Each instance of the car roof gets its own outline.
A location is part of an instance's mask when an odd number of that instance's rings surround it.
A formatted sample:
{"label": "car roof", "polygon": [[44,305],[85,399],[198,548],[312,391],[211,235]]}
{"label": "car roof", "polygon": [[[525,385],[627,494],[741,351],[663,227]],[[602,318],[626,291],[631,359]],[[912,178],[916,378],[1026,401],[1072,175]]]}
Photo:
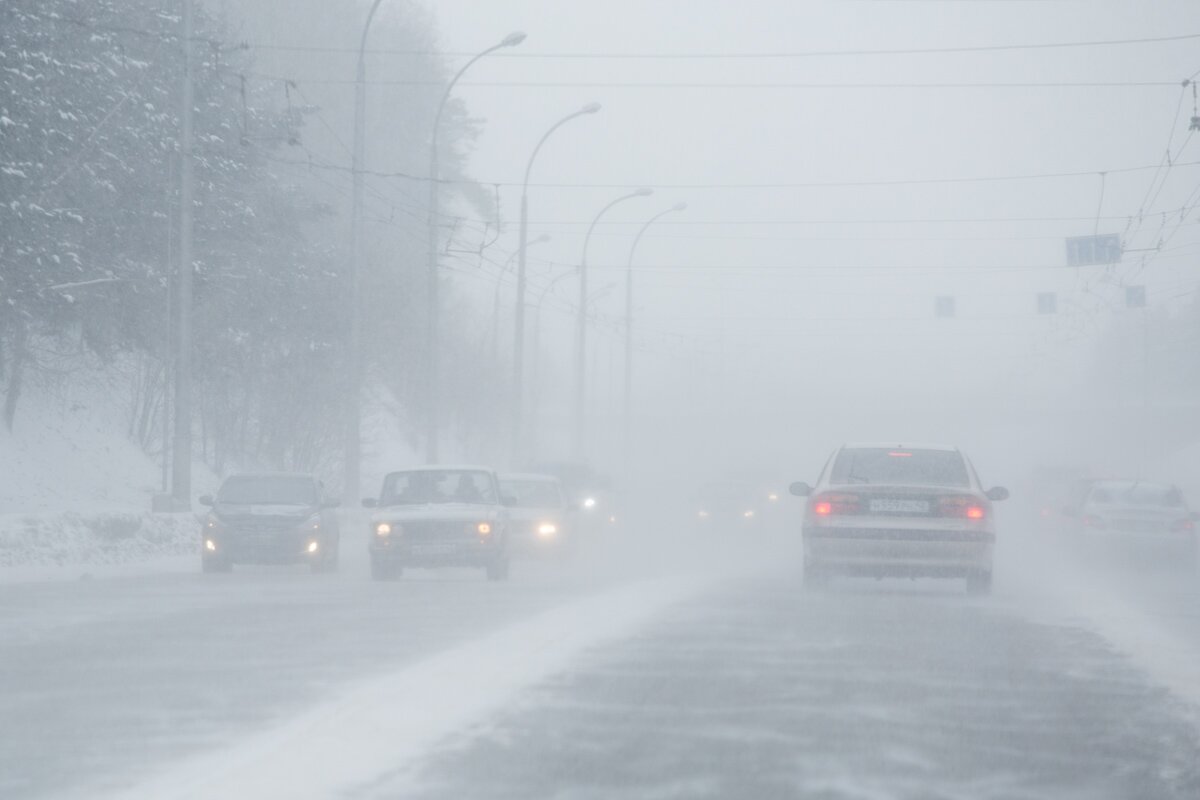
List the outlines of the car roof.
{"label": "car roof", "polygon": [[501,481],[535,481],[559,483],[559,479],[555,476],[539,473],[503,473],[498,476]]}
{"label": "car roof", "polygon": [[958,452],[958,448],[952,445],[923,443],[905,443],[894,440],[885,442],[859,442],[843,444],[841,449],[889,449],[912,450],[929,450],[949,452]]}

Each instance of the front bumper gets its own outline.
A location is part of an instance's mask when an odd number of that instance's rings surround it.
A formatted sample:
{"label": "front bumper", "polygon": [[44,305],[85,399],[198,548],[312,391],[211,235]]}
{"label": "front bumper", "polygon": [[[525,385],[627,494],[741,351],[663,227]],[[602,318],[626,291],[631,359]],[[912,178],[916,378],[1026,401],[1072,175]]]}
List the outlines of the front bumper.
{"label": "front bumper", "polygon": [[[230,563],[272,565],[307,563],[321,560],[327,556],[327,549],[332,545],[323,537],[295,531],[274,532],[269,534],[240,532],[235,530],[216,533],[201,533],[201,553],[204,558]],[[310,546],[315,542],[317,546],[315,551],[310,551]]]}
{"label": "front bumper", "polygon": [[975,530],[848,527],[818,527],[806,527],[803,533],[805,565],[827,573],[859,576],[936,577],[962,577],[992,570],[995,536],[991,531]]}
{"label": "front bumper", "polygon": [[390,537],[380,542],[376,536],[368,548],[372,561],[405,566],[426,567],[453,566],[483,567],[506,555],[506,547],[502,542],[472,539],[441,541],[410,541],[403,538]]}

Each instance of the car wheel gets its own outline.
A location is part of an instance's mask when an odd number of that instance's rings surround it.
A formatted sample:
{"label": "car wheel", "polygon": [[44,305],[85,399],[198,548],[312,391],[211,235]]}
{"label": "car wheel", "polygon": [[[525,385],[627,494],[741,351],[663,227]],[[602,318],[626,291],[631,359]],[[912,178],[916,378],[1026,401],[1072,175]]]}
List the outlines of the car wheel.
{"label": "car wheel", "polygon": [[966,589],[968,594],[979,596],[990,594],[992,586],[992,574],[991,570],[980,570],[968,575],[966,579]]}
{"label": "car wheel", "polygon": [[489,563],[486,568],[486,573],[488,581],[504,581],[508,579],[509,571],[509,560],[506,558],[500,558]]}
{"label": "car wheel", "polygon": [[212,559],[202,558],[202,573],[228,573],[232,571],[233,564],[227,560],[221,559]]}
{"label": "car wheel", "polygon": [[392,562],[387,562],[376,559],[372,559],[370,567],[371,578],[375,581],[393,581],[398,579],[401,575],[403,570],[400,564]]}

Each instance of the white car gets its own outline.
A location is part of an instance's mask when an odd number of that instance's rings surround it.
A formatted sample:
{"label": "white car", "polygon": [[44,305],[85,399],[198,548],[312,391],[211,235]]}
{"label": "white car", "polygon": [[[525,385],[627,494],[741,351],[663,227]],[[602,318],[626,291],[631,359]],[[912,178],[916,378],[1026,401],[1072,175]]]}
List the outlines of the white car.
{"label": "white car", "polygon": [[559,480],[553,476],[533,473],[500,475],[500,491],[510,513],[510,548],[515,552],[533,555],[564,552],[575,544],[573,526],[575,513]]}
{"label": "white car", "polygon": [[791,484],[791,494],[808,497],[803,527],[805,582],[809,585],[820,585],[831,575],[965,578],[968,592],[980,594],[991,591],[995,534],[992,502],[1009,497],[1003,486],[984,491],[970,461],[956,448],[937,445],[909,446],[885,443],[844,445],[831,456],[814,488],[804,483]]}
{"label": "white car", "polygon": [[489,580],[503,580],[508,577],[509,563],[508,540],[509,513],[503,504],[497,476],[491,468],[474,466],[436,466],[392,472],[384,478],[379,497],[363,499],[363,506],[376,509],[371,519],[368,545],[373,580],[394,580],[408,567],[466,566],[484,568]]}
{"label": "white car", "polygon": [[1084,485],[1081,501],[1064,509],[1068,522],[1067,529],[1075,534],[1077,542],[1086,546],[1109,543],[1134,549],[1143,554],[1159,553],[1172,557],[1189,569],[1196,569],[1197,543],[1196,514],[1189,509],[1179,488],[1172,485],[1131,480],[1095,480]]}

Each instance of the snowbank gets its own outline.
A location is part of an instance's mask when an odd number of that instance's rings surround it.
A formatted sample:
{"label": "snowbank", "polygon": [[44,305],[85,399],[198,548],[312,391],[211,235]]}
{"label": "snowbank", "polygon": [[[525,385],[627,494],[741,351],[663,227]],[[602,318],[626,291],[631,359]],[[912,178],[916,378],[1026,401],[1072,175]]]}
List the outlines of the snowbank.
{"label": "snowbank", "polygon": [[144,562],[169,556],[195,555],[198,551],[198,523],[193,513],[161,514],[122,512],[87,514],[67,512],[51,514],[0,514],[0,568],[43,566],[117,565]]}

